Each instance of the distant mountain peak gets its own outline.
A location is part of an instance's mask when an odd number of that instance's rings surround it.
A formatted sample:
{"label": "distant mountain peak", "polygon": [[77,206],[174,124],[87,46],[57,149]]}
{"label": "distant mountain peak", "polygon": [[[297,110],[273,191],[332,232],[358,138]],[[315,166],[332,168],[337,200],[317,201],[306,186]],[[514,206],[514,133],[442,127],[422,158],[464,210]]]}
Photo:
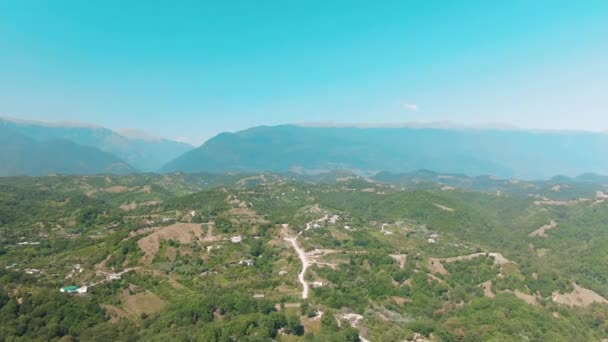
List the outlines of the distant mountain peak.
{"label": "distant mountain peak", "polygon": [[470,124],[464,124],[447,121],[423,122],[413,121],[411,122],[372,122],[350,123],[328,122],[307,122],[294,124],[294,126],[306,127],[329,128],[400,128],[423,129],[469,130],[509,130],[513,131],[520,130],[526,130],[517,126],[504,123],[492,123]]}
{"label": "distant mountain peak", "polygon": [[8,118],[0,118],[0,126],[9,128],[29,138],[42,142],[60,139],[70,141],[83,146],[96,148],[104,152],[110,153],[123,160],[139,170],[146,171],[157,171],[162,165],[194,147],[185,143],[154,137],[152,135],[135,130],[124,130],[119,133],[101,126],[77,122],[68,122],[58,123]]}
{"label": "distant mountain peak", "polygon": [[121,135],[130,139],[134,139],[148,141],[156,141],[167,140],[162,138],[141,130],[125,128],[126,129],[117,129],[116,132]]}
{"label": "distant mountain peak", "polygon": [[0,117],[0,122],[11,122],[16,124],[29,125],[43,126],[50,127],[78,128],[102,129],[103,127],[95,124],[76,121],[68,121],[50,122],[34,120],[30,120],[11,117]]}
{"label": "distant mountain peak", "polygon": [[573,176],[585,172],[608,173],[608,161],[599,157],[608,147],[608,135],[591,132],[540,131],[522,130],[425,128],[392,126],[384,127],[369,127],[353,125],[281,125],[255,127],[235,133],[222,133],[209,140],[198,148],[191,150],[164,166],[162,171],[205,172],[224,172],[231,171],[254,172],[264,171],[283,172],[298,170],[304,173],[337,170],[347,170],[363,174],[385,171],[396,173],[411,172],[421,169],[428,169],[442,174],[451,173],[464,174],[472,176],[493,175],[505,178],[545,179],[559,173]]}

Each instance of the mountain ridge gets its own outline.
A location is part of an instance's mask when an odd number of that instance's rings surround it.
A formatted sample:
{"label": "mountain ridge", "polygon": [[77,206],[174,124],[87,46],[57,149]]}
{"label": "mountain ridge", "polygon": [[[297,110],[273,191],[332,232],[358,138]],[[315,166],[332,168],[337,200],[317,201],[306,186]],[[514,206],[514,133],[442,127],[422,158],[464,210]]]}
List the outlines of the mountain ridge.
{"label": "mountain ridge", "polygon": [[6,127],[0,125],[0,159],[2,163],[0,167],[0,176],[28,175],[39,176],[58,173],[63,174],[85,174],[108,173],[123,174],[137,172],[134,168],[112,154],[101,151],[93,147],[83,146],[64,139],[56,139],[40,142],[30,138]]}
{"label": "mountain ridge", "polygon": [[225,132],[219,134],[199,147],[189,151],[165,165],[160,171],[167,172],[175,171],[192,172],[266,171],[279,172],[292,171],[311,172],[344,169],[365,174],[373,174],[380,171],[398,172],[409,172],[421,169],[428,169],[443,173],[462,173],[473,176],[487,174],[507,178],[546,179],[558,174],[573,176],[588,172],[608,174],[608,162],[600,160],[596,157],[608,147],[608,134],[592,132],[545,132],[497,130],[474,130],[470,131],[424,128],[369,128],[347,127],[306,127],[295,125],[260,126],[233,133]]}
{"label": "mountain ridge", "polygon": [[57,139],[68,140],[83,146],[94,147],[102,151],[110,153],[125,161],[137,169],[143,171],[156,171],[168,161],[193,148],[193,146],[183,143],[160,138],[152,139],[137,137],[128,137],[107,128],[93,124],[75,123],[68,124],[56,123],[49,123],[14,119],[0,118],[0,126],[9,128],[39,142]]}

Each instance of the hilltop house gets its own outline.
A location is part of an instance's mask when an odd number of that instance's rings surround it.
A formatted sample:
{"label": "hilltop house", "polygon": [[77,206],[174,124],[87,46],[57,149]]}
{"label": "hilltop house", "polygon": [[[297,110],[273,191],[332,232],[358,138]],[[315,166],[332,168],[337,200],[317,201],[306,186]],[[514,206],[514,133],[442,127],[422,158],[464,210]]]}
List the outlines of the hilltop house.
{"label": "hilltop house", "polygon": [[61,294],[62,293],[64,293],[73,294],[78,293],[78,287],[76,286],[67,286],[60,289]]}

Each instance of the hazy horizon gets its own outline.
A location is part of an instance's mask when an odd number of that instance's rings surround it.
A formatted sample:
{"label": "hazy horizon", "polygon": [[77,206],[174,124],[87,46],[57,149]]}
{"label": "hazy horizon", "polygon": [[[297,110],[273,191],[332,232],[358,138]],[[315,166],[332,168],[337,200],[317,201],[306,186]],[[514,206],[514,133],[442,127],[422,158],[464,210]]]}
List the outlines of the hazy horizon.
{"label": "hazy horizon", "polygon": [[451,123],[464,126],[500,125],[530,129],[607,131],[608,49],[604,39],[608,34],[608,3],[600,1],[513,1],[505,4],[476,1],[458,4],[441,1],[409,2],[387,2],[383,6],[345,2],[310,2],[299,4],[278,2],[223,4],[190,3],[174,4],[141,4],[111,1],[96,3],[21,1],[0,4],[0,75],[0,115],[31,120],[93,123],[116,130],[137,129],[149,134],[196,145],[223,131],[237,131],[253,126],[292,123],[334,123],[340,125],[356,123],[395,125],[406,123]]}
{"label": "hazy horizon", "polygon": [[106,127],[93,122],[71,121],[48,121],[25,119],[6,116],[0,116],[0,120],[5,120],[19,123],[55,127],[68,127],[101,128],[109,129],[125,137],[146,140],[162,139],[184,143],[196,147],[200,146],[210,139],[222,133],[228,132],[233,133],[257,127],[290,126],[296,126],[316,128],[396,128],[423,129],[458,130],[483,130],[516,131],[557,133],[579,132],[582,133],[593,133],[608,134],[608,130],[564,129],[538,128],[532,127],[522,127],[501,123],[496,123],[464,124],[448,121],[440,122],[405,122],[385,123],[379,122],[375,123],[365,122],[291,122],[279,123],[272,125],[261,124],[234,130],[227,130],[214,132],[208,137],[199,141],[186,141],[176,138],[153,134],[150,132],[138,127]]}

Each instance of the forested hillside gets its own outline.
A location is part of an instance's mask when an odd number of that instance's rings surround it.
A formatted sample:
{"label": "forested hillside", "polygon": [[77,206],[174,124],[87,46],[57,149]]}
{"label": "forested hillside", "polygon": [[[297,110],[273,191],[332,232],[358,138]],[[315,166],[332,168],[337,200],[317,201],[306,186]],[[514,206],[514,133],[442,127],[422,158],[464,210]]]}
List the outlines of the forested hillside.
{"label": "forested hillside", "polygon": [[[58,140],[71,142],[83,146],[96,149],[114,155],[117,159],[121,159],[140,171],[156,171],[164,164],[192,148],[193,147],[187,144],[158,138],[138,135],[120,134],[109,129],[93,125],[79,124],[58,124],[12,120],[0,118],[0,137],[10,144],[15,143],[9,139],[11,135],[6,135],[5,128],[40,143],[45,143]],[[87,156],[80,155],[73,155],[81,163],[87,163]],[[59,145],[54,147],[64,154],[70,152],[61,150]],[[96,170],[92,173],[109,172],[114,170],[104,170],[100,171]],[[78,171],[69,173],[86,174],[91,172]],[[64,169],[71,170],[70,165],[64,165]],[[30,175],[39,175],[42,173],[26,173]],[[61,165],[59,159],[56,164]],[[7,161],[11,159],[1,159]]]}
{"label": "forested hillside", "polygon": [[163,171],[202,172],[226,172],[230,171],[251,172],[284,172],[291,171],[305,173],[335,170],[348,170],[364,174],[373,174],[380,171],[388,171],[398,173],[427,169],[443,173],[456,171],[471,176],[492,175],[504,178],[546,179],[558,174],[573,176],[586,172],[608,173],[608,162],[597,158],[608,147],[608,134],[580,132],[552,132],[496,130],[403,128],[312,127],[286,125],[256,127],[234,133],[222,133],[211,139],[198,148],[188,152],[164,166]]}
{"label": "forested hillside", "polygon": [[429,181],[411,182],[400,176],[401,184],[380,182],[336,172],[316,178],[274,174],[75,176],[0,178],[0,336],[8,340],[61,340],[94,341],[123,340],[276,341],[598,341],[608,337],[607,245],[608,186],[598,177],[582,181],[559,179],[549,182],[485,182],[471,182],[471,187]]}
{"label": "forested hillside", "polygon": [[79,145],[70,141],[58,139],[42,142],[29,138],[8,128],[0,126],[0,176],[31,175],[38,176],[58,173],[65,174],[84,174],[107,173],[123,174],[135,172],[135,169],[117,157],[109,153],[103,152],[95,148]]}

